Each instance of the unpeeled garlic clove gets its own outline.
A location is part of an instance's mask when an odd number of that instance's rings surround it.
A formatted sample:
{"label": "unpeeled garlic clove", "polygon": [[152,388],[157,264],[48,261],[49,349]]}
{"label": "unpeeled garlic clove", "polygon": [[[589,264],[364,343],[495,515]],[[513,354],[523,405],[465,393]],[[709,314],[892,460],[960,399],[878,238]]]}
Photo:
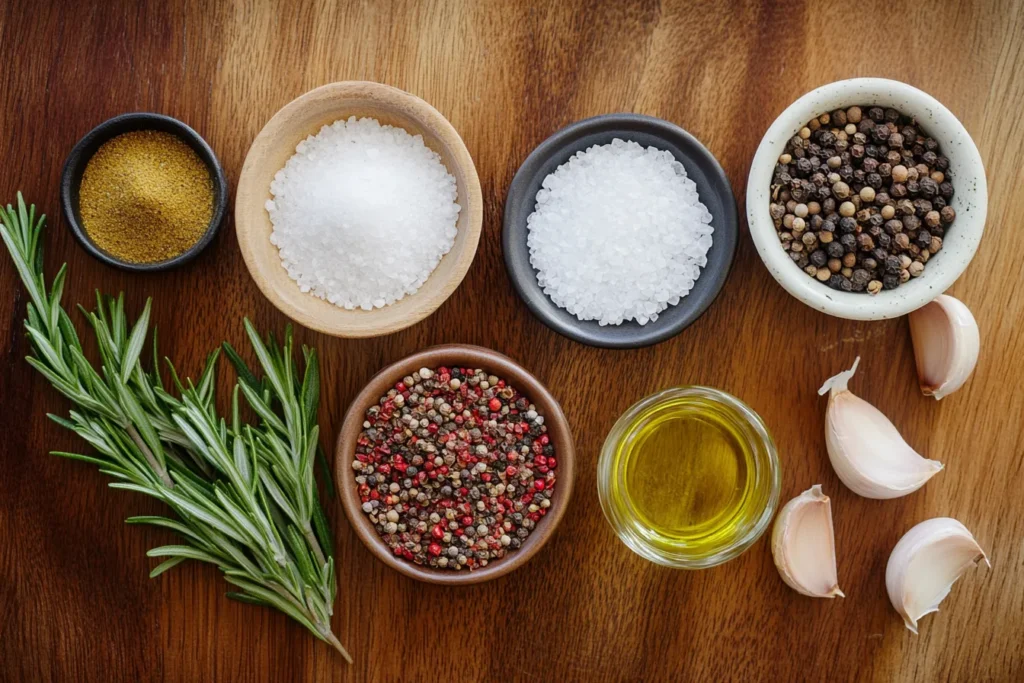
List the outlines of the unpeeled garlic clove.
{"label": "unpeeled garlic clove", "polygon": [[954,582],[969,568],[977,565],[980,560],[991,566],[983,550],[963,524],[952,518],[935,518],[920,523],[909,530],[896,545],[891,554],[886,569],[886,586],[890,600],[903,619],[907,628],[916,634],[918,620],[928,614],[938,611],[940,602],[948,595]]}
{"label": "unpeeled garlic clove", "polygon": [[859,364],[859,356],[851,368],[827,380],[821,388],[819,394],[829,393],[825,430],[827,450],[833,467],[842,482],[855,493],[871,499],[888,499],[904,496],[920,488],[944,466],[939,462],[923,458],[906,443],[891,422],[875,407],[852,393],[847,386]]}
{"label": "unpeeled garlic clove", "polygon": [[909,315],[910,326],[920,386],[923,393],[938,400],[960,388],[970,376],[977,362],[980,344],[979,330],[974,317],[968,308],[960,301],[948,295],[940,295],[938,298]]}
{"label": "unpeeled garlic clove", "polygon": [[821,485],[815,485],[787,503],[778,514],[773,528],[772,541],[772,551],[776,566],[784,582],[798,592],[807,596],[828,598],[845,597],[838,586],[834,538],[830,499],[822,493]]}

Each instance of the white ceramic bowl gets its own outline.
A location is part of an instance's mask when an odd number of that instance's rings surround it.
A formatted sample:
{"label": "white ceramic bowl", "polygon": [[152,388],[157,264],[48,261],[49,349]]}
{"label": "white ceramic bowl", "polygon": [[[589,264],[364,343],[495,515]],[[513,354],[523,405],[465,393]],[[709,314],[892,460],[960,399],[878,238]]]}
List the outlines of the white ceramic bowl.
{"label": "white ceramic bowl", "polygon": [[[875,78],[858,78],[831,83],[805,94],[779,115],[762,139],[754,158],[748,178],[746,204],[749,230],[761,258],[777,281],[792,295],[811,307],[841,318],[864,320],[888,319],[904,315],[926,304],[944,292],[963,272],[975,253],[983,232],[987,209],[987,185],[981,157],[972,139],[958,119],[943,105],[923,91],[897,81]],[[855,105],[875,105],[894,108],[906,115],[916,117],[923,130],[939,142],[941,151],[950,161],[949,174],[955,193],[950,205],[956,210],[956,218],[944,236],[942,250],[929,260],[923,274],[892,290],[884,290],[876,295],[837,291],[805,274],[782,248],[769,211],[770,183],[777,160],[789,139],[811,119],[824,113]]]}

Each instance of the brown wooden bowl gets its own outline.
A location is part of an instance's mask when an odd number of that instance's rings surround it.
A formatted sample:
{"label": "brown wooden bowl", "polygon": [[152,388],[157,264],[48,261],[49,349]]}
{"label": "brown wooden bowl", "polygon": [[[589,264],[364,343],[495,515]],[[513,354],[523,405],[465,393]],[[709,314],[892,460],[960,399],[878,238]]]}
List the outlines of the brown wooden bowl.
{"label": "brown wooden bowl", "polygon": [[[339,337],[369,337],[388,334],[410,326],[431,314],[461,283],[475,255],[481,231],[483,202],[479,179],[472,158],[458,133],[445,117],[424,100],[398,89],[380,83],[351,81],[329,84],[313,90],[288,103],[265,125],[250,147],[239,180],[235,203],[235,223],[239,245],[249,272],[265,296],[281,311],[304,326]],[[370,311],[346,310],[308,293],[303,293],[283,268],[277,247],[269,241],[273,227],[265,207],[272,179],[294,153],[297,144],[323,126],[351,116],[372,118],[422,136],[425,145],[437,153],[456,180],[460,210],[455,243],[420,289],[390,305]]]}
{"label": "brown wooden bowl", "polygon": [[[574,445],[569,425],[556,399],[533,375],[511,359],[494,351],[477,346],[452,344],[432,347],[409,356],[383,369],[373,377],[350,405],[338,437],[335,456],[336,479],[345,513],[361,541],[382,562],[411,578],[437,584],[472,584],[494,579],[509,573],[529,561],[551,537],[562,518],[571,498],[574,480]],[[440,366],[470,367],[483,369],[504,379],[523,393],[543,416],[558,459],[558,479],[548,512],[539,522],[520,548],[482,568],[469,571],[453,571],[428,568],[394,556],[361,508],[354,472],[351,466],[366,410],[373,405],[399,380],[423,367],[434,369]]]}

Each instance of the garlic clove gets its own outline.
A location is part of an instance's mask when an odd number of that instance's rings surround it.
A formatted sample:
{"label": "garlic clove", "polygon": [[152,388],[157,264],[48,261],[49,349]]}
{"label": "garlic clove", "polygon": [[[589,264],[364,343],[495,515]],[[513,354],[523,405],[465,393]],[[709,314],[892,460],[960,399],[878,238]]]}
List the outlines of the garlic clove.
{"label": "garlic clove", "polygon": [[778,514],[773,528],[772,541],[772,553],[777,568],[784,582],[799,593],[813,597],[831,598],[845,596],[838,586],[834,538],[830,499],[822,493],[821,485],[815,485],[787,503]]}
{"label": "garlic clove", "polygon": [[953,518],[935,518],[920,523],[909,530],[894,547],[886,567],[886,587],[891,602],[902,617],[908,629],[916,634],[918,622],[923,616],[938,611],[940,602],[948,595],[953,584],[967,569],[976,566],[981,559],[991,568],[986,554],[965,526]]}
{"label": "garlic clove", "polygon": [[938,298],[909,315],[911,333],[920,385],[923,393],[938,400],[959,389],[966,381],[974,370],[978,358],[980,343],[979,330],[974,316],[962,302],[948,295],[940,295]]}
{"label": "garlic clove", "polygon": [[826,446],[833,467],[842,482],[855,493],[871,499],[889,499],[904,496],[918,489],[944,467],[941,463],[924,458],[907,444],[893,425],[878,409],[852,393],[847,386],[859,364],[859,356],[851,368],[827,380],[818,393],[830,392],[826,420]]}

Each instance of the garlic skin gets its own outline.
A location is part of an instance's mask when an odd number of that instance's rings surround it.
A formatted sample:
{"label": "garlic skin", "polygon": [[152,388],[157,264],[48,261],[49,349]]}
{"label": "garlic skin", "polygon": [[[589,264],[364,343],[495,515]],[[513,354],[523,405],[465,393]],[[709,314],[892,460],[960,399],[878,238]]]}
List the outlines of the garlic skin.
{"label": "garlic skin", "polygon": [[822,493],[821,485],[815,485],[787,503],[778,514],[773,529],[771,547],[776,566],[784,582],[799,593],[812,597],[829,598],[846,597],[838,586],[834,538],[830,499]]}
{"label": "garlic skin", "polygon": [[938,611],[940,602],[948,595],[953,584],[964,572],[982,560],[991,568],[991,564],[983,550],[965,526],[953,518],[935,518],[920,523],[909,530],[896,545],[891,554],[886,569],[886,586],[891,603],[902,617],[907,628],[917,635],[919,618]]}
{"label": "garlic skin", "polygon": [[941,463],[924,458],[907,444],[893,425],[878,409],[852,393],[847,386],[859,364],[859,356],[851,368],[827,380],[821,388],[819,394],[829,393],[825,430],[827,451],[834,470],[844,484],[858,495],[874,499],[889,499],[904,496],[917,490],[944,467]]}
{"label": "garlic skin", "polygon": [[948,295],[940,295],[937,299],[908,315],[920,387],[925,396],[932,396],[938,400],[954,392],[964,384],[973,372],[978,358],[980,343],[979,329],[972,313],[962,302]]}

